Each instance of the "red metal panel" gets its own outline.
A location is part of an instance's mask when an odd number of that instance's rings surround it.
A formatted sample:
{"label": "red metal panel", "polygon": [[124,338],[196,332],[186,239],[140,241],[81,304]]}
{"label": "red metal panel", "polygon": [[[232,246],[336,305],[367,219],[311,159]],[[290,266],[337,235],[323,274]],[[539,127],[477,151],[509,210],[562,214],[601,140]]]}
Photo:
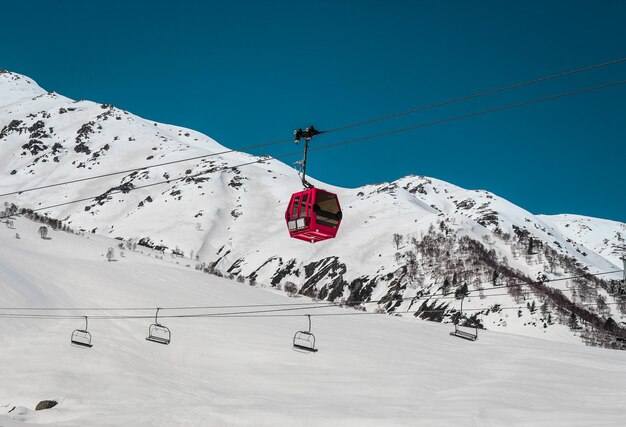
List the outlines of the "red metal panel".
{"label": "red metal panel", "polygon": [[[312,243],[323,240],[334,238],[338,231],[341,221],[341,211],[339,201],[336,194],[315,188],[311,188],[300,192],[294,193],[291,198],[285,214],[287,224],[290,237],[308,241]],[[319,212],[324,215],[325,221],[319,220],[314,207],[319,210],[319,206],[315,206],[318,201],[318,195],[328,204],[335,205],[339,212]]]}

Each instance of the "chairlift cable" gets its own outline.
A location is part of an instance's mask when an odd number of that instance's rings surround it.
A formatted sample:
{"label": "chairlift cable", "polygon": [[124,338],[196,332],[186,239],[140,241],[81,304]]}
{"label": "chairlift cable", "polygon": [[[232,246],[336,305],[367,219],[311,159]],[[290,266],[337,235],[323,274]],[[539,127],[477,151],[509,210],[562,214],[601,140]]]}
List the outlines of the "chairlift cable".
{"label": "chairlift cable", "polygon": [[[163,314],[159,315],[159,319],[188,318],[219,317],[235,316],[242,314],[250,314],[271,313],[302,310],[309,310],[323,308],[331,308],[337,304],[325,303],[320,303],[315,305],[304,307],[283,308],[249,311],[239,311],[219,313],[176,314]],[[41,314],[32,314],[10,313],[8,314],[0,313],[0,318],[29,318],[52,319],[70,319],[85,318],[85,315],[63,315]],[[147,319],[155,319],[155,315],[94,315],[88,317],[92,319],[103,320]],[[152,308],[153,312],[156,309]],[[165,310],[163,307],[161,310]]]}
{"label": "chairlift cable", "polygon": [[[479,292],[487,290],[501,289],[526,286],[530,286],[534,285],[560,281],[564,281],[582,278],[588,278],[591,276],[597,276],[618,273],[624,270],[613,270],[613,271],[594,273],[590,273],[582,275],[550,279],[543,281],[520,282],[518,283],[496,285],[494,286],[475,289],[469,289],[468,292]],[[483,282],[474,286],[490,283],[492,282]],[[584,285],[575,285],[576,288],[582,287]],[[558,290],[560,289],[553,288],[552,289]],[[598,287],[592,287],[595,289]],[[565,291],[564,289],[559,291]]]}
{"label": "chairlift cable", "polygon": [[624,62],[626,61],[626,57],[614,60],[584,67],[538,78],[518,83],[508,85],[497,88],[468,95],[434,103],[418,107],[408,110],[370,119],[360,122],[345,125],[324,131],[324,133],[332,133],[381,121],[439,107],[464,101],[496,93],[508,90],[526,86],[561,77],[574,74]]}
{"label": "chairlift cable", "polygon": [[[244,163],[232,166],[227,166],[205,172],[201,172],[196,174],[177,178],[169,179],[139,186],[133,187],[126,190],[114,190],[106,194],[107,196],[122,193],[127,193],[131,191],[137,190],[184,180],[207,174],[226,170],[263,162],[268,160],[271,158],[263,158],[258,160]],[[32,209],[33,212],[59,207],[71,204],[93,200],[106,193],[102,193],[98,195],[65,202],[60,203],[40,208]],[[290,157],[300,153],[291,153]]]}
{"label": "chairlift cable", "polygon": [[[360,304],[372,304],[381,302],[430,300],[454,299],[454,295],[434,294],[404,297],[398,299],[360,300],[346,302],[318,301],[299,303],[258,304],[240,305],[187,306],[160,307],[161,310],[175,311],[192,310],[236,308],[289,307],[269,311],[288,311],[312,308],[352,306]],[[125,307],[65,308],[53,307],[49,308],[43,307],[0,307],[0,311],[81,311],[85,312],[98,311],[154,311],[156,307]],[[528,286],[544,282],[523,282],[480,289],[468,289],[468,292],[478,292],[486,290],[506,289],[511,287]],[[624,270],[614,270],[606,272],[592,273],[549,280],[549,282],[576,279],[622,272]],[[219,316],[230,314],[266,312],[267,311],[251,311],[232,313],[208,313],[180,316],[189,317],[215,315]],[[109,317],[122,318],[153,318],[153,316],[130,316],[118,315]],[[479,299],[485,299],[490,297],[510,295],[510,292],[500,294],[488,294]],[[17,313],[20,315],[38,317],[45,317],[45,314]],[[82,318],[85,316],[58,315],[59,318]],[[0,313],[0,316],[11,315],[16,313]],[[163,318],[179,316],[160,315]],[[95,316],[89,316],[93,318],[104,318]],[[554,289],[563,292],[564,290]]]}
{"label": "chairlift cable", "polygon": [[[161,315],[161,318],[195,318],[218,317],[232,318],[241,317],[288,317],[302,316],[302,314],[276,314],[288,311],[303,310],[325,308],[335,308],[354,305],[356,303],[318,303],[311,306],[291,308],[282,308],[270,310],[245,311],[218,313],[181,314]],[[67,320],[81,319],[87,317],[83,315],[65,315],[10,313],[0,313],[0,318],[21,319],[40,319],[45,320],[50,319]],[[105,320],[152,319],[155,317],[151,316],[141,315],[96,315],[91,317],[92,319]],[[329,313],[313,314],[310,316],[330,316],[345,315],[368,314],[377,314],[372,312],[352,312],[350,313]],[[434,295],[425,295],[418,297],[404,297],[395,301],[401,300],[426,301],[431,300]],[[420,311],[408,310],[406,311],[394,311],[386,314],[401,314],[418,313],[439,312],[439,310],[424,310]],[[575,303],[558,306],[562,308],[592,306],[597,306],[599,303]],[[489,310],[491,307],[483,307],[479,308],[466,308],[465,311],[476,311]],[[523,306],[515,306],[511,307],[499,307],[499,309],[506,310],[528,308]],[[494,294],[488,295],[483,298],[479,298],[481,301],[487,298],[497,296],[507,296],[511,294],[504,293],[502,294]],[[622,302],[608,302],[604,305],[618,305],[623,304]],[[436,298],[433,300],[450,299],[456,299],[456,297],[446,297]],[[364,302],[362,303],[373,303],[380,302],[383,300]]]}
{"label": "chairlift cable", "polygon": [[[213,314],[195,315],[191,316],[185,315],[172,315],[160,316],[160,318],[215,318],[271,318],[294,317],[300,317],[309,315],[309,314],[278,314],[280,313],[260,314],[252,312],[250,313],[217,315]],[[378,315],[383,314],[387,315],[408,314],[435,313],[440,313],[442,310],[416,310],[396,311],[380,313],[372,312],[354,311],[339,313],[314,313],[309,316],[314,317],[330,317],[347,316],[370,315]],[[67,320],[84,319],[85,316],[67,316],[45,315],[40,316],[30,315],[4,315],[0,314],[0,318],[15,319],[63,320]],[[101,316],[99,317],[89,316],[90,319],[107,320],[125,320],[148,319],[154,319],[154,316]],[[581,303],[579,304],[567,304],[558,307],[567,309],[571,308],[596,306],[598,303]],[[529,309],[526,305],[514,306],[498,307],[499,310]],[[464,308],[464,311],[481,311],[490,310],[493,308],[488,306],[477,308]],[[608,302],[604,305],[610,306],[623,304],[623,302]],[[318,307],[321,308],[330,308],[328,307]]]}
{"label": "chairlift cable", "polygon": [[[410,301],[414,302],[421,301],[427,301],[454,300],[459,299],[452,294],[444,295],[431,294],[411,297],[405,297],[389,300],[380,300],[339,303],[341,302],[312,303],[308,306],[298,307],[287,309],[264,310],[254,311],[244,311],[233,313],[228,312],[222,313],[206,313],[170,315],[161,314],[159,318],[182,318],[205,317],[219,317],[244,314],[250,314],[272,312],[295,311],[322,308],[340,308],[345,307],[352,308],[356,305],[365,304],[376,304],[382,302]],[[0,313],[0,318],[16,316],[28,318],[47,318],[52,315],[54,318],[69,319],[84,318],[84,315],[59,315],[43,314],[21,313]],[[127,315],[121,314],[99,315],[95,314],[88,317],[95,319],[154,319],[154,315]],[[501,293],[497,294],[489,294],[482,297],[475,297],[481,300],[501,296],[511,296],[511,293]],[[49,310],[44,309],[40,311],[45,312]],[[32,309],[34,312],[38,309]],[[86,309],[84,312],[90,311]],[[149,309],[154,311],[154,308]]]}
{"label": "chairlift cable", "polygon": [[175,160],[148,165],[140,167],[106,173],[82,178],[79,178],[62,182],[33,187],[0,194],[0,197],[8,196],[60,186],[82,182],[106,177],[141,171],[158,167],[212,157],[250,149],[290,142],[292,139],[283,139],[281,140],[241,147],[237,149],[227,150],[213,153]]}
{"label": "chairlift cable", "polygon": [[[58,307],[49,308],[43,307],[0,307],[0,310],[21,310],[44,311],[154,311],[156,307],[110,307],[112,308],[102,307],[89,308],[81,307],[76,308],[62,307],[64,308]],[[288,303],[266,304],[231,305],[196,306],[183,306],[161,307],[162,310],[189,310],[212,309],[235,308],[277,307],[286,306],[304,306],[321,304],[319,302],[308,302],[304,303]]]}
{"label": "chairlift cable", "polygon": [[315,147],[308,150],[312,151],[322,150],[369,140],[423,128],[447,123],[497,112],[537,103],[561,98],[615,86],[626,84],[626,80],[621,80],[576,90],[542,97],[506,105],[451,117],[393,130],[375,134]]}

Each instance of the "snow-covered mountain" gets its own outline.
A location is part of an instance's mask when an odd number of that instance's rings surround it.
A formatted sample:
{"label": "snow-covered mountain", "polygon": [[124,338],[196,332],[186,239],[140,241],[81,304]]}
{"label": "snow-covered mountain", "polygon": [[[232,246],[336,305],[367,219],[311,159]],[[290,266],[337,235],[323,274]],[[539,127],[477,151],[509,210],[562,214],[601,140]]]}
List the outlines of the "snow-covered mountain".
{"label": "snow-covered mountain", "polygon": [[572,242],[590,249],[615,264],[619,266],[620,260],[626,253],[626,224],[612,221],[576,215],[566,214],[561,215],[539,215],[538,217],[558,231],[563,236]]}
{"label": "snow-covered mountain", "polygon": [[[465,282],[470,290],[462,316],[488,329],[496,329],[568,341],[583,338],[588,342],[621,347],[614,334],[625,319],[626,305],[607,279],[621,279],[621,273],[568,280],[562,278],[620,270],[625,224],[591,218],[535,215],[487,191],[467,190],[433,178],[412,175],[392,182],[351,189],[335,187],[313,180],[314,184],[339,194],[345,216],[337,239],[312,245],[288,237],[283,215],[290,195],[302,187],[294,169],[274,159],[240,167],[236,166],[262,159],[240,152],[233,152],[206,136],[191,130],[146,120],[108,104],[72,100],[44,89],[25,76],[5,71],[0,73],[0,194],[14,191],[185,158],[212,155],[200,159],[4,197],[4,201],[22,208],[39,209],[73,228],[173,251],[210,271],[260,286],[283,287],[288,281],[296,284],[301,294],[389,312],[416,311],[419,317],[450,323],[458,314],[460,302],[451,296]],[[537,284],[538,274],[557,281]],[[81,203],[63,204],[81,198]]]}

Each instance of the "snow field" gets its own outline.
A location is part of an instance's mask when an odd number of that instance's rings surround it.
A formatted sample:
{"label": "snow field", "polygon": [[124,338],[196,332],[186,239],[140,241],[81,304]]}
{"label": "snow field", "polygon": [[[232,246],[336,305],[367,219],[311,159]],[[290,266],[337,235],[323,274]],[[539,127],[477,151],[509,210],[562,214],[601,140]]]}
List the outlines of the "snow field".
{"label": "snow field", "polygon": [[[294,317],[240,318],[159,318],[173,333],[169,347],[144,341],[151,319],[89,320],[94,347],[86,350],[69,345],[71,330],[84,327],[82,319],[54,320],[0,318],[3,325],[0,342],[0,425],[99,426],[368,426],[556,426],[625,425],[626,369],[621,352],[482,331],[475,344],[449,336],[451,326],[384,315],[358,315],[313,317],[313,331],[318,341],[319,353],[305,354],[291,350],[292,334],[307,327],[305,313],[356,314],[340,307],[280,312]],[[102,255],[117,242],[94,234],[85,237],[50,231],[50,240],[41,240],[36,232],[39,225],[19,218],[13,231],[0,226],[0,293],[3,307],[133,307],[310,303],[308,298],[290,298],[269,289],[262,289],[200,273],[173,262],[126,251],[126,257],[107,263]],[[160,315],[258,310],[254,308],[164,311]],[[51,398],[61,402],[54,409],[32,412],[38,401]],[[83,315],[83,311],[61,313]],[[138,314],[152,316],[153,310]],[[18,231],[23,239],[13,238]]]}

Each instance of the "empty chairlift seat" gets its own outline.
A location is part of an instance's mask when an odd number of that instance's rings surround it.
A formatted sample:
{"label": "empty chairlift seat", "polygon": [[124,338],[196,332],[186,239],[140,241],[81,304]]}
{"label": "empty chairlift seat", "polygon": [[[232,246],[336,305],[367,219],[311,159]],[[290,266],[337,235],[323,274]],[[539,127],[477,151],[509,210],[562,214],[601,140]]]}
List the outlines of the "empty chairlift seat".
{"label": "empty chairlift seat", "polygon": [[471,326],[460,326],[457,322],[455,325],[455,330],[449,334],[463,339],[472,341],[476,341],[478,337],[478,328],[475,326],[469,327]]}
{"label": "empty chairlift seat", "polygon": [[77,329],[72,332],[71,339],[71,345],[87,348],[92,348],[92,337],[88,330],[88,320],[85,315],[85,329]]}
{"label": "empty chairlift seat", "polygon": [[171,338],[171,334],[170,330],[166,326],[162,325],[158,322],[158,313],[161,308],[157,308],[155,318],[155,322],[149,326],[149,333],[145,340],[157,343],[167,345],[170,343]]}
{"label": "empty chairlift seat", "polygon": [[461,322],[463,313],[463,308],[464,296],[461,300],[461,303],[459,315],[454,325],[455,330],[449,334],[453,336],[471,341],[476,341],[478,337],[478,328],[475,324],[472,326],[461,326],[459,323]]}
{"label": "empty chairlift seat", "polygon": [[310,188],[293,194],[288,205],[285,215],[289,233],[291,237],[299,239],[313,243],[335,237],[338,231],[342,218],[342,213],[338,198],[336,194],[323,190],[315,188]]}
{"label": "empty chairlift seat", "polygon": [[315,337],[311,331],[311,316],[307,314],[309,325],[308,331],[299,331],[294,335],[293,340],[293,349],[298,351],[307,352],[317,352],[318,350],[315,346]]}

